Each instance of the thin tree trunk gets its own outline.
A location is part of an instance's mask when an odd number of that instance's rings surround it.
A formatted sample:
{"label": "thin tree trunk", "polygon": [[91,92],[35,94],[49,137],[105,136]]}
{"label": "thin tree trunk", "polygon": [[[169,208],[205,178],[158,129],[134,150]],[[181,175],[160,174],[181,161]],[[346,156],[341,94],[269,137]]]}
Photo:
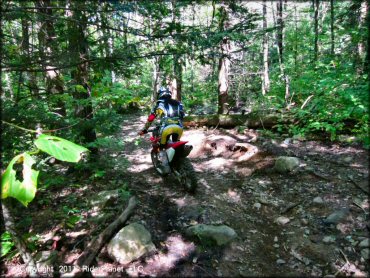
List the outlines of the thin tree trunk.
{"label": "thin tree trunk", "polygon": [[160,85],[160,61],[161,57],[155,57],[153,60],[153,90],[152,94],[151,101],[154,102],[157,100],[157,93],[159,89]]}
{"label": "thin tree trunk", "polygon": [[319,30],[318,26],[318,22],[319,4],[319,0],[313,0],[314,14],[314,61],[316,62],[318,58],[318,34],[319,34],[318,30]]}
{"label": "thin tree trunk", "polygon": [[[44,61],[43,66],[46,71],[44,76],[46,84],[46,92],[49,92],[51,94],[61,95],[64,91],[64,84],[62,76],[60,70],[55,69],[53,65],[54,62],[51,57],[55,56],[58,52],[58,47],[55,41],[56,35],[52,18],[53,15],[52,4],[50,0],[37,0],[35,4],[39,10],[41,23],[39,33],[39,40],[40,48],[42,48],[40,55],[43,61]],[[55,110],[62,116],[66,115],[65,103],[58,97]]]}
{"label": "thin tree trunk", "polygon": [[[276,25],[278,26],[277,37],[276,36],[277,44],[277,48],[279,63],[280,72],[282,77],[283,77],[285,85],[285,101],[287,105],[287,107],[290,107],[288,103],[290,99],[290,80],[288,75],[286,74],[284,65],[283,60],[282,50],[283,40],[283,26],[284,24],[282,16],[282,8],[281,11],[279,12],[280,11],[276,12],[281,14],[277,16]],[[278,0],[280,1],[280,6],[282,7],[282,0]],[[274,12],[272,9],[272,13],[274,14]],[[281,48],[279,45],[281,42]],[[277,4],[278,9],[280,8]],[[279,20],[280,17],[280,22]]]}
{"label": "thin tree trunk", "polygon": [[[224,37],[221,42],[220,47],[221,52],[221,56],[219,60],[218,71],[218,114],[226,114],[228,111],[228,102],[229,82],[230,60],[229,58],[230,54],[230,42],[228,37]],[[228,12],[225,6],[221,6],[219,11],[221,16],[219,27],[220,31],[224,31],[229,24]]]}
{"label": "thin tree trunk", "polygon": [[[368,35],[367,36],[367,48],[365,61],[364,66],[364,72],[369,72],[370,70],[370,33],[370,11],[369,13],[370,0],[367,0],[366,3],[366,11],[367,9],[366,18],[366,23]],[[366,41],[366,38],[365,39]]]}
{"label": "thin tree trunk", "polygon": [[264,95],[269,92],[270,88],[269,70],[268,63],[268,35],[266,31],[267,27],[266,8],[267,3],[266,0],[264,0],[263,3],[263,27],[265,34],[264,32],[263,43],[263,65],[262,84],[262,94]]}
{"label": "thin tree trunk", "polygon": [[5,229],[11,234],[13,241],[23,260],[26,266],[26,271],[29,275],[31,277],[39,277],[39,275],[37,271],[37,266],[35,261],[31,254],[28,252],[26,243],[24,241],[15,228],[15,226],[8,203],[8,200],[3,200],[2,203],[2,214],[3,216]]}
{"label": "thin tree trunk", "polygon": [[[177,89],[173,90],[172,98],[181,101],[182,89],[182,75],[183,69],[181,55],[177,54],[174,54],[173,58],[174,65],[173,68],[174,79],[173,86]],[[172,6],[172,22],[175,26],[175,32],[176,36],[175,41],[179,49],[181,46],[181,42],[178,36],[181,34],[181,26],[178,19],[176,7],[176,0],[171,0]]]}
{"label": "thin tree trunk", "polygon": [[277,28],[278,26],[277,33],[277,41],[281,63],[283,63],[284,62],[283,57],[283,30],[284,26],[283,17],[283,2],[284,1],[280,0],[279,1],[277,4]]}
{"label": "thin tree trunk", "polygon": [[330,13],[331,19],[330,23],[331,31],[331,55],[334,55],[335,44],[334,35],[334,0],[330,0]]}
{"label": "thin tree trunk", "polygon": [[[80,133],[84,142],[94,142],[96,139],[96,135],[93,124],[91,122],[93,115],[93,110],[91,100],[91,88],[89,84],[88,64],[87,60],[89,59],[88,44],[85,32],[87,25],[87,19],[83,11],[80,10],[81,2],[74,2],[74,11],[70,10],[71,17],[75,20],[70,22],[69,27],[69,48],[71,55],[70,55],[73,60],[83,62],[72,71],[71,75],[76,85],[77,85],[73,96],[79,103],[82,99],[87,101],[83,104],[77,104],[75,111],[76,118],[85,119],[85,120],[82,126],[80,126]],[[92,148],[91,150],[96,153],[98,149]],[[82,85],[83,91],[77,87]]]}
{"label": "thin tree trunk", "polygon": [[[29,39],[30,41],[29,26],[29,22],[27,18],[26,17],[22,17],[21,21],[22,31],[22,40],[21,44],[24,61],[25,64],[29,63],[30,59],[31,59],[30,54],[30,46]],[[36,83],[35,73],[29,72],[27,72],[26,75],[25,85],[30,89],[30,94],[32,95],[36,95],[38,91],[37,82]],[[21,4],[22,6],[26,3],[22,2]]]}
{"label": "thin tree trunk", "polygon": [[[359,25],[359,30],[364,30],[362,33],[365,33],[365,30],[366,27],[364,27],[366,23],[367,17],[369,13],[369,7],[367,2],[366,1],[362,3],[361,7]],[[365,44],[365,40],[366,40],[365,36],[362,36],[359,41],[358,44],[358,51],[362,67],[361,68],[360,72],[363,72],[366,67],[365,65],[366,63]],[[366,36],[369,37],[369,34]]]}

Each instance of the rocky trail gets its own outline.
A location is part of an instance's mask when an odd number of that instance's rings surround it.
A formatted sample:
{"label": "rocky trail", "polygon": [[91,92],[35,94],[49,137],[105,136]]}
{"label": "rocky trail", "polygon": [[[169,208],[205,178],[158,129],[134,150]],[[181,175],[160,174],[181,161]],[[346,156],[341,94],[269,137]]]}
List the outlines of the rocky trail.
{"label": "rocky trail", "polygon": [[[94,276],[108,275],[113,276],[255,276],[290,275],[299,276],[308,275],[334,277],[338,275],[361,276],[369,272],[369,243],[368,152],[360,147],[289,138],[270,139],[253,130],[245,130],[241,133],[233,130],[199,128],[185,130],[182,140],[188,140],[194,147],[190,157],[199,181],[198,191],[193,196],[187,193],[171,178],[162,179],[151,166],[149,134],[139,139],[137,133],[143,125],[146,116],[130,115],[125,119],[119,138],[125,142],[121,151],[107,149],[105,154],[113,167],[93,187],[87,185],[59,192],[60,204],[73,193],[77,201],[85,202],[85,207],[81,208],[82,219],[72,228],[57,226],[52,232],[49,228],[59,222],[49,218],[39,205],[30,206],[33,214],[34,229],[43,235],[45,249],[52,249],[58,253],[57,265],[71,265],[98,230],[103,229],[118,216],[126,203],[109,197],[109,192],[123,195],[119,189],[125,188],[138,199],[139,203],[128,223],[145,227],[148,247],[140,258],[120,264],[114,261],[109,254],[109,247],[102,250],[91,273]],[[51,247],[55,242],[59,243],[57,248]],[[9,265],[7,275],[15,274],[10,271]]]}

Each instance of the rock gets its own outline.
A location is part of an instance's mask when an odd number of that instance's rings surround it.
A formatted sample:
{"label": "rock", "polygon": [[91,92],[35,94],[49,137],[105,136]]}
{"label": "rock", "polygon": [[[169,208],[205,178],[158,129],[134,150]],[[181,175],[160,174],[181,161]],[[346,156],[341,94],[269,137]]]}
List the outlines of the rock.
{"label": "rock", "polygon": [[345,208],[334,212],[327,217],[324,221],[325,223],[330,224],[336,224],[344,220],[348,216],[349,210],[350,209]]}
{"label": "rock", "polygon": [[110,257],[121,264],[125,264],[129,263],[134,260],[139,258],[146,254],[155,250],[156,249],[154,245],[151,240],[151,236],[148,230],[142,225],[138,223],[133,223],[127,226],[126,226],[119,231],[112,239],[107,246],[107,251]]}
{"label": "rock", "polygon": [[292,171],[299,166],[300,163],[298,158],[295,157],[281,156],[277,158],[277,159],[274,166],[274,170],[280,173],[287,173]]}
{"label": "rock", "polygon": [[276,264],[281,265],[286,263],[286,261],[282,259],[278,259],[276,262]]}
{"label": "rock", "polygon": [[333,236],[325,236],[322,240],[323,242],[328,244],[333,243],[335,242],[336,238]]}
{"label": "rock", "polygon": [[120,195],[120,191],[121,190],[117,189],[116,190],[102,191],[95,195],[95,193],[93,197],[90,201],[91,205],[98,208],[99,209],[104,209],[104,208],[112,205],[113,203],[117,201]]}
{"label": "rock", "polygon": [[365,248],[370,247],[370,242],[369,238],[363,240],[359,243],[359,247],[361,248]]}
{"label": "rock", "polygon": [[317,204],[321,204],[320,205],[324,203],[323,199],[320,197],[316,197],[313,199],[313,203]]}
{"label": "rock", "polygon": [[370,258],[370,252],[369,252],[370,250],[368,249],[362,249],[361,251],[361,255],[365,260],[369,260]]}
{"label": "rock", "polygon": [[256,203],[252,206],[258,210],[261,208],[261,204],[257,202],[258,203]]}
{"label": "rock", "polygon": [[217,225],[211,225],[200,224],[189,227],[186,231],[186,234],[191,237],[196,237],[204,244],[211,244],[215,242],[218,246],[224,245],[234,240],[237,236],[236,232],[231,228],[225,225],[215,226]]}
{"label": "rock", "polygon": [[302,219],[301,220],[301,224],[304,225],[308,225],[308,220],[304,218]]}
{"label": "rock", "polygon": [[346,157],[342,160],[347,163],[351,163],[353,160],[353,158],[349,156]]}
{"label": "rock", "polygon": [[290,222],[290,219],[286,217],[282,216],[278,217],[275,221],[277,223],[281,225],[284,225]]}
{"label": "rock", "polygon": [[42,272],[50,272],[48,271],[43,271],[43,269],[46,270],[50,269],[55,263],[57,260],[58,256],[58,252],[54,250],[50,251],[50,250],[46,251],[41,251],[36,254],[35,259],[37,269]]}

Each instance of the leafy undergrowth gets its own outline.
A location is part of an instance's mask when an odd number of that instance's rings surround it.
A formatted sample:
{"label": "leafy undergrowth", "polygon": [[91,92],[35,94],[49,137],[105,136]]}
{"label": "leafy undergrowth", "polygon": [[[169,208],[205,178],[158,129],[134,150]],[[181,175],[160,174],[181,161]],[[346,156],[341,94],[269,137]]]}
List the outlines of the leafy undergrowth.
{"label": "leafy undergrowth", "polygon": [[[117,217],[125,206],[130,195],[137,196],[140,203],[129,222],[141,221],[151,233],[157,252],[123,267],[110,260],[103,248],[91,273],[95,276],[121,276],[122,273],[112,271],[120,267],[126,275],[228,276],[312,275],[319,276],[330,274],[361,275],[369,271],[360,242],[367,238],[369,226],[368,197],[360,188],[367,188],[368,172],[367,152],[359,147],[280,137],[270,139],[253,130],[246,130],[242,134],[234,130],[216,130],[198,129],[186,130],[184,136],[194,147],[191,157],[199,182],[199,188],[195,195],[189,195],[172,179],[162,180],[152,168],[149,155],[150,145],[148,137],[138,138],[136,134],[146,117],[127,115],[122,126],[122,132],[116,136],[124,142],[121,150],[105,148],[94,164],[72,166],[61,163],[54,163],[50,175],[40,177],[40,189],[27,211],[15,202],[17,227],[23,234],[31,251],[54,250],[58,252],[57,264],[61,266],[72,265],[93,237],[98,234]],[[205,246],[190,241],[184,235],[184,229],[197,223],[229,225],[238,233],[237,239],[225,247]],[[14,266],[22,263],[19,256],[15,256],[9,239],[6,235],[1,238],[9,247],[9,252],[4,258],[4,276],[26,275]],[[280,174],[272,170],[276,158],[283,155],[299,157],[300,167],[291,173]],[[119,198],[97,210],[93,203],[101,192],[119,189]],[[334,224],[325,223],[325,218],[343,209],[349,209],[346,217]],[[285,224],[279,224],[279,216],[287,219]]]}

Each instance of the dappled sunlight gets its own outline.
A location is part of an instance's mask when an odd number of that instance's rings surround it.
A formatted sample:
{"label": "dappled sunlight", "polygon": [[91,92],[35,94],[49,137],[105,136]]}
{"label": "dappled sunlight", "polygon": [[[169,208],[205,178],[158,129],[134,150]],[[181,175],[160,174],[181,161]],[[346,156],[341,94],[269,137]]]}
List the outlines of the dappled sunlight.
{"label": "dappled sunlight", "polygon": [[153,256],[146,258],[144,263],[140,262],[136,262],[129,266],[129,267],[126,271],[129,276],[137,277],[138,276],[160,276],[168,273],[172,269],[173,269],[180,260],[188,258],[191,253],[196,249],[194,243],[185,241],[181,235],[170,235],[165,242],[161,242],[161,246],[165,249],[161,251]]}
{"label": "dappled sunlight", "polygon": [[187,205],[186,197],[181,197],[183,198],[171,198],[171,201],[175,203],[179,208],[181,208]]}
{"label": "dappled sunlight", "polygon": [[236,190],[232,189],[229,188],[227,193],[230,201],[235,202],[240,202],[241,198],[240,192],[239,194]]}

